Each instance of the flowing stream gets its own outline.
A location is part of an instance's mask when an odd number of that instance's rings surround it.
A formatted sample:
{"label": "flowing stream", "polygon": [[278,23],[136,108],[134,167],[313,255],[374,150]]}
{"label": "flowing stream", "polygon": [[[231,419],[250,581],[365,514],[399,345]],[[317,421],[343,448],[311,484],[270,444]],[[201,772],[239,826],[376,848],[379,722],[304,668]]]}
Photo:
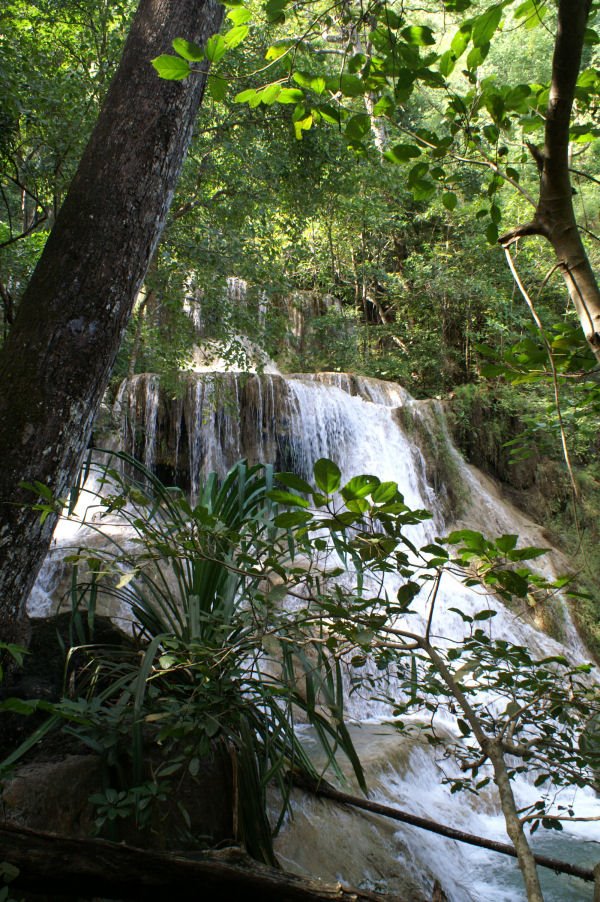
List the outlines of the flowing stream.
{"label": "flowing stream", "polygon": [[[182,375],[182,391],[173,399],[161,391],[157,376],[142,373],[122,385],[115,407],[120,447],[141,459],[166,482],[176,482],[195,496],[204,473],[214,470],[223,475],[240,456],[253,462],[272,462],[279,470],[292,470],[310,480],[315,460],[327,456],[339,464],[344,480],[363,472],[397,482],[408,506],[432,510],[433,519],[412,528],[411,539],[418,546],[465,524],[491,536],[518,532],[522,544],[547,546],[542,529],[504,501],[491,481],[464,463],[448,436],[441,404],[415,401],[398,385],[341,374],[282,376],[278,374],[190,373]],[[392,883],[408,899],[429,898],[436,877],[452,902],[517,902],[526,898],[516,865],[504,856],[467,846],[424,831],[358,815],[330,815],[326,824],[321,823],[323,804],[297,798],[296,826],[283,831],[279,852],[289,866],[304,869],[382,889],[400,858],[410,883]],[[355,695],[348,702],[358,746],[366,750],[375,799],[481,836],[508,841],[492,790],[477,797],[451,793],[442,783],[441,764],[426,746],[416,743],[398,753],[399,738],[377,724],[390,715],[388,707]],[[490,622],[494,635],[527,646],[538,655],[566,652],[572,659],[585,660],[586,653],[565,609],[557,602],[552,613],[554,640],[538,628],[535,611],[526,619],[496,601],[497,616]],[[536,848],[548,855],[592,866],[599,855],[600,825],[569,823],[561,837],[539,830]],[[464,635],[462,619],[448,610],[453,607],[472,614],[491,603],[456,580],[443,578],[437,602],[433,633],[452,641]],[[591,884],[541,871],[547,902],[593,899]],[[47,563],[30,598],[30,613],[41,617],[48,612],[55,564]],[[594,793],[578,791],[567,798],[577,803],[577,814],[600,814]],[[537,791],[522,777],[515,782],[519,805],[537,798]],[[557,552],[542,561],[546,575],[555,577],[565,563]],[[58,532],[55,539],[57,547],[74,539]],[[425,618],[425,600],[417,616]],[[455,729],[450,717],[446,728]]]}

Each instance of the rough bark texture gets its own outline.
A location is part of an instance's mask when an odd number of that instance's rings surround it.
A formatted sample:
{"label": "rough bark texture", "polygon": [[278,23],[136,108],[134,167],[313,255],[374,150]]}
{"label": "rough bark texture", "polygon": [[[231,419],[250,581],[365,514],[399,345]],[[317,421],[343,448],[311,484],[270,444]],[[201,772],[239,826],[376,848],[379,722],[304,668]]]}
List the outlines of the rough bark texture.
{"label": "rough bark texture", "polygon": [[36,479],[49,486],[56,497],[64,497],[76,472],[131,309],[162,230],[204,90],[205,73],[180,83],[159,80],[149,60],[170,49],[173,38],[181,35],[202,45],[220,26],[224,9],[214,0],[141,0],[124,52],[95,129],[0,356],[0,640],[26,639],[25,601],[43,559],[54,526],[51,516],[41,527],[38,513],[23,506],[36,500],[18,484]]}
{"label": "rough bark texture", "polygon": [[272,869],[253,861],[238,851],[202,854],[195,860],[142,850],[100,840],[77,840],[40,832],[0,825],[0,845],[3,859],[20,869],[20,874],[11,885],[14,892],[21,890],[81,898],[101,897],[123,900],[156,900],[158,891],[168,891],[168,898],[207,900],[217,899],[221,902],[237,902],[241,899],[280,902],[324,902],[336,900],[340,902],[384,902],[392,897],[348,888],[341,884],[330,886]]}
{"label": "rough bark texture", "polygon": [[540,170],[540,191],[538,204],[532,222],[518,227],[500,238],[500,243],[506,247],[518,238],[530,235],[542,235],[551,243],[587,340],[595,355],[600,362],[600,291],[579,232],[573,206],[573,195],[569,169],[569,132],[576,84],[580,69],[585,32],[592,0],[559,0],[557,32],[553,58],[551,89],[546,117],[544,152],[535,148],[531,149]]}

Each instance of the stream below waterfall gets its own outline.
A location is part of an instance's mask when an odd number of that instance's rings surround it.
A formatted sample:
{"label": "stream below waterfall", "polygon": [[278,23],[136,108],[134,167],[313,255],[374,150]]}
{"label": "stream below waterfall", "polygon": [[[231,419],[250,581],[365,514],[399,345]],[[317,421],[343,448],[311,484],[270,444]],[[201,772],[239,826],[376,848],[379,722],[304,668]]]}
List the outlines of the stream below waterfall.
{"label": "stream below waterfall", "polygon": [[[431,509],[434,518],[411,528],[410,539],[419,546],[466,524],[491,536],[518,532],[522,545],[547,545],[542,529],[502,499],[493,483],[464,462],[450,441],[440,403],[415,401],[398,385],[340,374],[294,375],[189,374],[182,375],[182,392],[173,398],[162,392],[157,376],[145,374],[133,377],[122,385],[113,413],[118,421],[118,446],[141,459],[165,481],[182,485],[194,498],[203,475],[212,469],[223,475],[236,460],[246,456],[250,463],[267,462],[310,479],[315,460],[327,456],[338,463],[344,480],[363,472],[397,482],[408,507]],[[477,797],[451,792],[441,781],[441,764],[424,744],[411,744],[410,753],[398,751],[404,740],[377,723],[389,717],[389,707],[366,697],[350,697],[346,715],[364,728],[354,727],[357,745],[372,760],[368,772],[374,799],[487,838],[507,841],[501,814],[489,789]],[[518,870],[511,859],[410,827],[394,823],[382,849],[371,837],[361,865],[363,885],[384,890],[390,862],[401,855],[416,884],[429,893],[436,877],[452,902],[519,902],[526,899]],[[290,866],[350,881],[345,864],[364,839],[350,840],[353,830],[373,833],[373,821],[356,814],[337,831],[335,816],[311,838],[310,819],[322,818],[318,803],[294,796],[298,825],[286,827],[279,842],[282,859]],[[489,627],[495,635],[526,646],[539,655],[565,653],[579,661],[587,657],[567,612],[558,604],[552,614],[554,639],[539,629],[535,611],[527,619],[495,599],[496,616]],[[572,823],[560,835],[540,829],[535,840],[536,851],[591,867],[600,856],[600,825]],[[483,606],[481,596],[455,579],[441,582],[433,633],[450,640],[463,637],[463,622],[449,607],[473,614]],[[45,616],[50,611],[60,549],[77,540],[69,523],[65,532],[59,524],[53,549],[29,600],[30,615]],[[593,887],[573,877],[559,877],[541,868],[546,902],[571,902],[593,899]],[[567,799],[576,802],[577,813],[600,815],[600,806],[593,792],[578,790]],[[521,776],[515,786],[519,804],[526,805],[537,791]],[[562,564],[559,554],[541,559],[547,575],[555,577]],[[417,616],[425,618],[424,601]]]}

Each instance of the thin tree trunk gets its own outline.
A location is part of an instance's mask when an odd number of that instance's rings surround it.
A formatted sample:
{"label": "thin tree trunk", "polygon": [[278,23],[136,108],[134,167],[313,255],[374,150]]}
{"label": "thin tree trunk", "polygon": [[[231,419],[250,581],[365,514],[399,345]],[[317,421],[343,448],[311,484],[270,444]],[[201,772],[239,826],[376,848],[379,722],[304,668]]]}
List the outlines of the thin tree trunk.
{"label": "thin tree trunk", "polygon": [[507,770],[503,752],[498,742],[489,739],[482,747],[482,751],[488,756],[494,770],[494,781],[498,788],[501,806],[505,821],[507,832],[515,848],[527,895],[528,902],[544,902],[534,855],[525,835],[521,821],[519,817]]}
{"label": "thin tree trunk", "polygon": [[128,318],[163,227],[204,90],[206,73],[181,82],[160,81],[149,60],[170,49],[173,38],[183,36],[201,45],[220,27],[224,9],[214,0],[141,0],[119,65],[93,134],[0,355],[0,639],[18,639],[26,635],[25,602],[46,552],[56,517],[48,517],[42,527],[38,513],[26,507],[37,498],[19,486],[22,481],[44,483],[58,499],[65,496],[75,475]]}
{"label": "thin tree trunk", "polygon": [[477,715],[471,706],[468,699],[441,656],[429,641],[419,638],[418,643],[430,659],[460,706],[467,721],[484,755],[491,763],[508,834],[514,847],[525,886],[528,902],[543,902],[543,898],[534,855],[525,835],[518,813],[501,745],[486,734]]}
{"label": "thin tree trunk", "polygon": [[578,228],[573,207],[573,195],[569,169],[569,131],[576,84],[580,68],[585,34],[590,8],[591,0],[560,0],[558,12],[557,34],[554,49],[551,87],[546,117],[544,150],[530,147],[540,172],[540,191],[538,203],[533,220],[512,230],[498,240],[505,248],[520,237],[531,235],[543,235],[551,244],[589,345],[600,363],[600,291]]}

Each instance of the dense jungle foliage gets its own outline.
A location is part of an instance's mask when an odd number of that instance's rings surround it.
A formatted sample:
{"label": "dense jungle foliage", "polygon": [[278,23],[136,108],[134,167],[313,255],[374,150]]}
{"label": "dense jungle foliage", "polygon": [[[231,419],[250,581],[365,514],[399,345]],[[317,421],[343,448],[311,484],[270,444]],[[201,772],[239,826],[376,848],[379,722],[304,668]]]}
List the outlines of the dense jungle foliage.
{"label": "dense jungle foliage", "polygon": [[[312,5],[229,8],[233,27],[251,33],[217,62],[167,227],[135,310],[113,376],[115,384],[127,373],[152,370],[172,379],[190,363],[195,323],[235,364],[245,359],[239,335],[249,335],[286,371],[348,370],[400,382],[418,397],[451,397],[456,435],[467,457],[513,487],[515,500],[544,523],[576,558],[583,584],[591,587],[599,566],[597,525],[600,502],[597,415],[600,403],[593,358],[582,339],[548,245],[539,239],[521,240],[515,255],[519,273],[534,300],[538,324],[534,323],[496,242],[499,231],[524,219],[525,193],[536,193],[537,168],[526,142],[538,140],[554,42],[554,4],[530,0],[499,16],[506,4],[476,4],[466,69],[453,72],[470,34],[464,28],[467,4],[448,4],[444,14],[433,5],[401,33],[412,54],[450,79],[444,92],[431,74],[396,87],[397,111],[392,119],[373,69],[367,78],[361,66],[383,39],[376,27],[381,10],[377,3],[354,21],[347,5],[327,11]],[[22,294],[78,162],[115,67],[135,4],[129,1],[8,2],[0,16],[0,287],[3,334],[8,333]],[[577,90],[572,136],[572,175],[577,213],[593,265],[598,259],[597,177],[600,165],[592,118],[597,107],[596,33],[590,28]],[[356,57],[343,86],[331,84],[346,62],[348,34]],[[464,119],[451,159],[443,158],[442,136],[459,132],[452,119]],[[439,138],[438,162],[423,162],[420,143]],[[314,111],[303,117],[299,87],[313,96]],[[564,463],[563,436],[571,459],[572,477]],[[283,84],[292,97],[272,102]],[[594,612],[584,614],[595,634]],[[389,21],[388,36],[402,23]]]}
{"label": "dense jungle foliage", "polygon": [[[260,347],[284,373],[334,370],[399,382],[417,397],[444,399],[458,443],[469,460],[491,473],[573,561],[575,612],[591,649],[599,653],[600,381],[600,297],[592,274],[598,263],[599,97],[597,2],[573,3],[584,53],[570,58],[567,4],[543,0],[429,0],[425,4],[228,0],[225,27],[200,48],[181,35],[159,57],[138,64],[170,81],[193,79],[210,62],[207,92],[167,225],[128,323],[108,389],[114,393],[124,376],[153,371],[177,394],[179,374],[197,364],[199,339],[234,367],[244,369]],[[564,588],[567,578],[550,582],[520,566],[544,549],[519,547],[514,534],[490,540],[468,527],[416,550],[402,532],[431,515],[407,508],[396,484],[363,474],[344,484],[336,463],[320,458],[309,483],[295,474],[237,464],[220,488],[211,475],[196,506],[147,470],[138,486],[107,468],[103,478],[117,483],[106,504],[111,514],[141,507],[132,517],[141,557],[124,550],[76,555],[71,628],[81,646],[92,640],[97,587],[107,575],[114,594],[133,601],[143,646],[90,658],[79,698],[3,702],[14,715],[51,713],[49,731],[59,724],[102,757],[111,779],[95,799],[98,830],[133,816],[139,828],[151,830],[154,805],[166,801],[175,774],[197,775],[215,745],[234,770],[236,833],[253,856],[275,865],[265,788],[275,780],[287,805],[289,759],[309,778],[319,779],[293,728],[297,709],[317,731],[330,763],[341,747],[363,789],[363,772],[344,722],[341,655],[360,668],[370,654],[380,670],[395,666],[407,699],[390,699],[396,717],[415,710],[434,720],[441,705],[459,715],[456,753],[464,775],[452,788],[477,790],[481,762],[489,762],[531,902],[542,898],[523,825],[559,830],[545,800],[517,812],[509,780],[534,764],[536,784],[590,785],[598,762],[597,694],[587,681],[588,664],[572,668],[560,654],[536,661],[527,648],[490,637],[479,625],[497,612],[449,610],[464,621],[465,637],[445,653],[430,635],[439,584],[445,571],[508,600]],[[24,291],[55,223],[116,69],[136,4],[129,0],[9,0],[0,14],[0,300],[4,351],[11,346],[33,295]],[[577,220],[575,250],[560,251],[564,209],[552,211],[552,191],[560,180]],[[422,635],[395,625],[425,586],[431,609]],[[334,565],[332,590],[324,589],[317,558],[336,559],[353,564],[357,586],[347,588]],[[34,506],[50,524],[62,506],[49,478],[33,485],[43,499]],[[163,752],[157,770],[148,777],[143,750],[149,736]],[[479,698],[474,671],[505,707],[500,715]],[[566,120],[553,127],[567,73],[573,76]],[[293,591],[305,606],[288,615],[275,604]],[[391,571],[405,579],[391,602],[382,578]],[[25,650],[0,638],[0,652],[21,662]],[[364,599],[363,575],[380,579],[376,596]],[[552,175],[557,149],[564,154],[566,171]],[[83,334],[85,323],[71,318],[64,329]],[[273,674],[261,672],[273,642]],[[11,544],[0,522],[0,546]],[[173,568],[174,593],[163,573]],[[115,307],[123,325],[130,311]]]}

